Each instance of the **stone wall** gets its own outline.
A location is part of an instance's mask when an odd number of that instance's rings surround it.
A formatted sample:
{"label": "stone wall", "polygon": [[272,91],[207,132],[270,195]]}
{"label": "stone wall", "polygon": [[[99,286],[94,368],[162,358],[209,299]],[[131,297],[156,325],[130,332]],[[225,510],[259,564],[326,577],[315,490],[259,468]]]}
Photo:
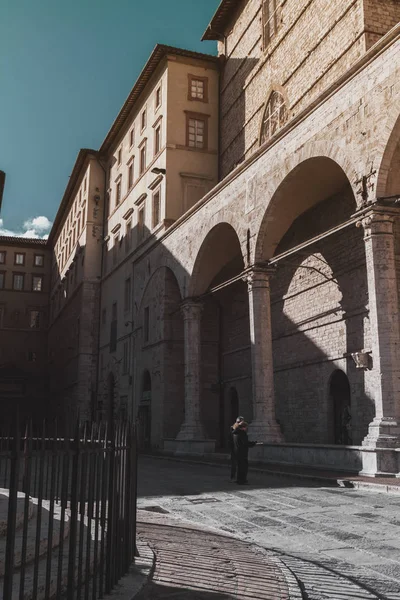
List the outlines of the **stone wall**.
{"label": "stone wall", "polygon": [[[362,351],[366,346],[364,324],[368,316],[368,300],[364,244],[361,231],[354,225],[330,236],[279,263],[272,281],[272,315],[276,402],[278,418],[282,425],[286,440],[290,442],[319,443],[333,443],[333,408],[329,394],[330,377],[337,368],[348,375],[351,391],[353,443],[359,444],[367,432],[367,426],[373,415],[373,403],[364,390],[364,374],[356,369],[350,353]],[[346,220],[355,208],[348,191],[323,202],[305,213],[295,221],[277,248],[277,254],[304,239],[311,238]]]}
{"label": "stone wall", "polygon": [[226,175],[237,164],[249,156],[258,146],[264,106],[273,88],[281,91],[285,97],[290,119],[307,107],[317,96],[351,67],[370,46],[400,20],[400,9],[398,3],[391,0],[343,0],[337,3],[326,0],[289,0],[283,2],[278,14],[279,28],[267,48],[263,49],[262,35],[261,0],[249,0],[232,25],[227,37],[226,49],[220,43],[220,51],[226,52],[226,61],[223,69],[221,85],[221,157],[222,175]]}

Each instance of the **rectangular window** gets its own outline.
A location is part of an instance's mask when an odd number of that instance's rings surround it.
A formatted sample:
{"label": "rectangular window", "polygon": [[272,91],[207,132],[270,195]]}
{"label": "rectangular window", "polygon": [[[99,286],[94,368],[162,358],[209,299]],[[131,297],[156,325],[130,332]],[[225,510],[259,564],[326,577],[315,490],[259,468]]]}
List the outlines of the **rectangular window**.
{"label": "rectangular window", "polygon": [[124,342],[123,349],[123,356],[122,369],[122,373],[124,374],[128,373],[129,355],[129,342]]}
{"label": "rectangular window", "polygon": [[192,148],[201,149],[206,149],[206,131],[207,121],[204,119],[188,117],[187,134],[187,145]]}
{"label": "rectangular window", "polygon": [[131,279],[129,278],[125,280],[124,293],[124,311],[127,312],[130,310],[131,306]]}
{"label": "rectangular window", "polygon": [[130,129],[129,139],[130,147],[132,147],[134,145],[135,141],[135,129],[133,126],[131,130]]}
{"label": "rectangular window", "polygon": [[144,312],[144,342],[148,342],[149,340],[149,307],[145,307]]}
{"label": "rectangular window", "polygon": [[86,192],[87,186],[87,177],[85,177],[84,182],[84,192]]}
{"label": "rectangular window", "polygon": [[280,0],[263,0],[262,9],[263,33],[263,45],[265,50],[270,43],[273,38],[277,34],[279,23],[279,16],[278,14],[279,8],[278,4]]}
{"label": "rectangular window", "polygon": [[160,107],[161,103],[161,86],[159,86],[156,91],[155,98],[155,105],[156,109]]}
{"label": "rectangular window", "polygon": [[29,324],[30,328],[35,329],[39,329],[40,327],[40,311],[36,310],[32,310],[30,311],[29,320]]}
{"label": "rectangular window", "polygon": [[23,266],[25,263],[25,253],[15,253],[15,259],[14,264],[16,265]]}
{"label": "rectangular window", "polygon": [[140,150],[140,176],[145,171],[146,167],[146,142],[144,142],[141,147]]}
{"label": "rectangular window", "polygon": [[153,195],[153,204],[152,221],[153,228],[157,226],[160,222],[160,189],[158,189]]}
{"label": "rectangular window", "polygon": [[23,290],[24,288],[24,274],[15,274],[14,272],[13,277],[13,289],[16,290]]}
{"label": "rectangular window", "polygon": [[4,251],[0,251],[0,264],[5,264],[6,260],[6,252]]}
{"label": "rectangular window", "polygon": [[41,267],[45,266],[44,265],[44,255],[40,255],[36,254],[34,256],[34,266]]}
{"label": "rectangular window", "polygon": [[33,276],[32,279],[32,290],[35,291],[39,292],[42,291],[43,287],[43,277],[39,276]]}
{"label": "rectangular window", "polygon": [[128,169],[128,191],[132,188],[133,184],[133,170],[134,168],[133,161],[129,164]]}
{"label": "rectangular window", "polygon": [[143,240],[144,236],[145,218],[145,207],[144,205],[139,209],[138,214],[138,240],[139,242]]}
{"label": "rectangular window", "polygon": [[131,245],[132,225],[132,220],[130,220],[126,223],[125,234],[125,249],[126,253],[129,253],[131,249]]}
{"label": "rectangular window", "polygon": [[5,272],[0,272],[0,289],[4,289],[5,287]]}
{"label": "rectangular window", "polygon": [[116,186],[116,205],[117,207],[120,202],[121,198],[121,180],[119,180]]}
{"label": "rectangular window", "polygon": [[118,165],[120,165],[122,161],[122,150],[121,147],[118,151],[117,159]]}
{"label": "rectangular window", "polygon": [[106,323],[106,317],[107,319],[106,315],[107,315],[106,309],[105,307],[102,311],[102,325],[104,326]]}
{"label": "rectangular window", "polygon": [[161,125],[158,125],[155,129],[155,133],[154,150],[154,154],[156,155],[160,152],[161,146]]}
{"label": "rectangular window", "polygon": [[112,308],[112,320],[117,320],[117,303],[113,303]]}
{"label": "rectangular window", "polygon": [[141,114],[141,121],[140,119],[141,125],[141,130],[142,132],[145,128],[147,123],[147,112],[145,108]]}
{"label": "rectangular window", "polygon": [[208,78],[189,74],[188,76],[189,80],[188,99],[191,100],[195,100],[203,102],[208,102]]}

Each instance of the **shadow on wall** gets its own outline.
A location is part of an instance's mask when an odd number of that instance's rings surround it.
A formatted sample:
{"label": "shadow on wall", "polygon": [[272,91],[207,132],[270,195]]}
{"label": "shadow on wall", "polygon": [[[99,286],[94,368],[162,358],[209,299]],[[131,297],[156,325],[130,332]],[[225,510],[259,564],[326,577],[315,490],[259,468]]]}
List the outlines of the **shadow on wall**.
{"label": "shadow on wall", "polygon": [[[246,130],[241,124],[246,123],[248,119],[246,112],[246,107],[252,104],[243,92],[246,87],[247,80],[260,60],[247,56],[242,58],[229,58],[225,64],[221,77],[221,105],[223,109],[220,116],[221,140],[223,140],[220,151],[221,176],[224,177],[244,160],[254,150],[254,146],[246,148]],[[253,117],[254,122],[258,124],[254,137],[258,145],[258,130],[261,126],[262,108]]]}
{"label": "shadow on wall", "polygon": [[[237,233],[228,223],[221,223],[208,232],[199,250],[191,277],[183,268],[178,256],[173,256],[161,243],[147,251],[155,232],[142,225],[123,223],[119,231],[104,246],[102,296],[91,313],[86,312],[71,351],[69,342],[88,291],[77,276],[75,287],[67,292],[68,308],[60,314],[68,339],[59,338],[59,354],[55,357],[54,382],[59,388],[59,411],[74,409],[83,401],[89,405],[91,416],[140,417],[144,439],[154,447],[161,447],[163,438],[176,438],[184,419],[184,327],[181,309],[182,295],[198,298],[203,304],[201,331],[201,413],[206,436],[217,440],[219,448],[226,448],[233,409],[252,421],[252,382],[247,285],[241,280],[244,262]],[[360,443],[373,416],[373,403],[364,390],[364,372],[355,370],[349,354],[365,347],[369,340],[364,338],[367,296],[364,247],[360,231],[353,227],[321,240],[279,263],[272,285],[272,311],[277,414],[288,442],[333,443],[337,438],[334,425],[335,415],[329,395],[330,378],[336,369],[346,372],[351,384],[352,443]],[[354,211],[355,205],[347,180],[339,167],[329,159],[321,157],[307,161],[292,172],[279,188],[270,204],[261,229],[262,257],[268,259],[344,221]],[[86,354],[88,335],[97,341],[98,328],[100,332],[99,357],[95,346],[94,359],[100,380],[87,380]],[[77,250],[75,269],[81,269],[85,260],[85,247]],[[101,290],[99,283],[89,290],[92,298]],[[111,393],[108,383],[111,372],[114,382]],[[225,288],[222,284],[232,279],[236,281]],[[68,273],[63,285],[69,285],[70,277]],[[132,249],[137,249],[136,258],[132,260]],[[100,237],[95,241],[101,249]]]}

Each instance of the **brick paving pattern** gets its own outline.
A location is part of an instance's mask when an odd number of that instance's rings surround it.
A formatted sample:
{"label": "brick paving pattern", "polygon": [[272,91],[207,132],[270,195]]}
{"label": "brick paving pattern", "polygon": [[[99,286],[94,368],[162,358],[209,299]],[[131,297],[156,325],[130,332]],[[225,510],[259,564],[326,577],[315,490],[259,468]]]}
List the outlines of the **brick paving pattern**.
{"label": "brick paving pattern", "polygon": [[271,600],[300,600],[302,597],[295,579],[277,558],[254,551],[249,544],[224,536],[191,527],[169,519],[144,515],[144,511],[140,511],[138,528],[139,538],[148,543],[156,558],[153,576],[148,584],[136,598],[140,600],[151,600],[179,598],[179,600],[228,600],[232,598],[238,599]]}

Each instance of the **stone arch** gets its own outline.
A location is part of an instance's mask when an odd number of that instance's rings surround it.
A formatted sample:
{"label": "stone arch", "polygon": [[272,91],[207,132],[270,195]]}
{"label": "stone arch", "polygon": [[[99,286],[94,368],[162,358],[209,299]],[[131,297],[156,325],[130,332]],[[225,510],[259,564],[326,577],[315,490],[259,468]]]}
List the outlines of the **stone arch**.
{"label": "stone arch", "polygon": [[[302,214],[325,199],[335,195],[344,189],[351,189],[354,200],[354,213],[357,209],[353,186],[347,174],[351,166],[344,160],[341,165],[334,159],[319,152],[321,148],[313,144],[302,150],[296,155],[292,155],[285,163],[277,178],[277,182],[272,182],[274,191],[262,218],[256,241],[254,253],[254,262],[266,260],[272,257],[280,241],[295,220]],[[342,168],[344,163],[346,168]]]}
{"label": "stone arch", "polygon": [[176,271],[176,260],[168,257],[164,261],[162,258],[161,264],[158,264],[157,268],[151,273],[146,282],[141,294],[139,301],[137,305],[137,315],[140,315],[143,307],[143,302],[145,298],[149,288],[151,286],[155,276],[157,275],[160,270],[164,269],[169,271],[176,282],[181,297],[183,297],[183,286],[184,284],[182,279]]}
{"label": "stone arch", "polygon": [[225,280],[237,275],[243,270],[245,264],[239,237],[234,227],[230,224],[226,222],[220,222],[209,230],[202,242],[196,256],[188,288],[188,297],[198,296],[206,292],[213,281],[216,284],[222,281],[216,281],[217,274],[222,273],[221,278],[225,277]]}
{"label": "stone arch", "polygon": [[[400,194],[400,102],[396,102],[391,109],[386,124],[385,130],[387,134],[386,141],[381,160],[377,170],[376,193],[377,198],[391,195]],[[395,172],[395,168],[397,171],[397,178]]]}

